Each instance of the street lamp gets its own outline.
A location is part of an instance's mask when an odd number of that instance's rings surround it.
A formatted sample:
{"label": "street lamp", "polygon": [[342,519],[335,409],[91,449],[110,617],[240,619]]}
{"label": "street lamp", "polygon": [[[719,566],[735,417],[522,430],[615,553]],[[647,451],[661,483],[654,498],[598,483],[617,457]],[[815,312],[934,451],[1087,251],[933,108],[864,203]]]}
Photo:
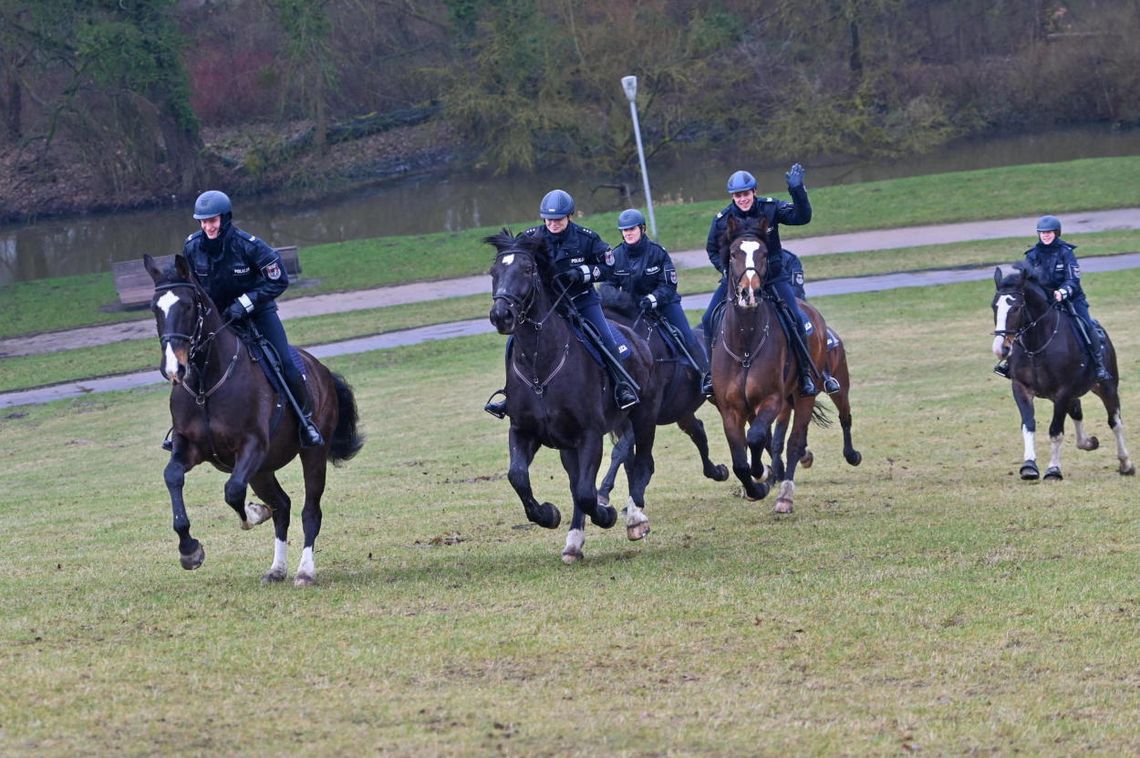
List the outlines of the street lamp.
{"label": "street lamp", "polygon": [[630,109],[643,182],[643,186],[646,199],[651,233],[653,238],[657,239],[657,233],[644,152],[641,137],[636,106],[637,76],[626,76],[621,79],[622,87],[630,103]]}

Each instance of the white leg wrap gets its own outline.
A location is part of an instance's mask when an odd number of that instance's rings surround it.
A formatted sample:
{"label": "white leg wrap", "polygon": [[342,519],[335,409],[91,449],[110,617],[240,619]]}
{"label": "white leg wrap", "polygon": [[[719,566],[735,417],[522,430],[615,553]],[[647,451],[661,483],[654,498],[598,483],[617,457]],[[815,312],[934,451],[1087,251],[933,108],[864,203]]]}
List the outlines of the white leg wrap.
{"label": "white leg wrap", "polygon": [[1120,462],[1121,471],[1125,471],[1134,467],[1130,455],[1125,445],[1124,434],[1124,426],[1119,411],[1114,415],[1112,429],[1116,439],[1117,449],[1117,455]]}
{"label": "white leg wrap", "polygon": [[628,498],[623,513],[625,517],[627,527],[634,527],[646,522],[648,519],[643,510],[637,506],[631,498]]}
{"label": "white leg wrap", "polygon": [[1050,467],[1060,468],[1061,462],[1061,454],[1064,437],[1063,433],[1054,437],[1050,436],[1051,450]]}
{"label": "white leg wrap", "polygon": [[1035,433],[1028,430],[1023,424],[1022,430],[1024,445],[1024,460],[1036,460],[1035,447]]}
{"label": "white leg wrap", "polygon": [[300,562],[298,566],[297,574],[311,577],[315,577],[315,565],[312,547],[307,547],[302,550],[302,554]]}
{"label": "white leg wrap", "polygon": [[272,572],[280,572],[283,576],[287,569],[287,550],[288,546],[286,541],[275,539],[274,546],[274,558],[270,570]]}

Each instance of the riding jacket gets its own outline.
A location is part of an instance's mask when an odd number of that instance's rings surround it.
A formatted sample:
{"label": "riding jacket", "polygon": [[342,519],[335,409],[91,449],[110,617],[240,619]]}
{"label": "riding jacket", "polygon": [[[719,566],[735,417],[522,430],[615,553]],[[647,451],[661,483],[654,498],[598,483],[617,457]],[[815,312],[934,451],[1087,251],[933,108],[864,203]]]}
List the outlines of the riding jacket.
{"label": "riding jacket", "polygon": [[551,271],[557,274],[578,267],[583,273],[583,280],[569,287],[568,294],[579,304],[583,299],[600,302],[593,284],[610,278],[615,257],[609,245],[593,230],[569,222],[566,229],[557,234],[552,234],[544,225],[533,227],[525,231],[526,235],[543,235],[548,244],[548,264]]}
{"label": "riding jacket", "polygon": [[727,228],[728,216],[734,216],[740,219],[765,217],[768,223],[768,234],[766,244],[768,251],[768,270],[766,281],[773,281],[784,276],[781,242],[779,236],[779,224],[794,225],[805,225],[811,221],[812,211],[806,190],[802,187],[788,188],[793,202],[778,200],[771,197],[756,196],[750,209],[745,213],[733,202],[717,214],[711,224],[706,243],[706,251],[710,261],[720,274],[724,273],[720,256],[720,241]]}
{"label": "riding jacket", "polygon": [[1062,292],[1067,300],[1076,302],[1086,300],[1080,281],[1080,268],[1074,253],[1075,246],[1056,237],[1051,245],[1038,244],[1024,253],[1028,263],[1034,267],[1044,285],[1054,290]]}
{"label": "riding jacket", "polygon": [[789,276],[795,296],[799,299],[806,301],[804,269],[799,257],[789,250],[783,249],[783,268],[785,273]]}
{"label": "riding jacket", "polygon": [[274,299],[285,291],[289,282],[284,266],[277,252],[263,240],[226,222],[217,240],[209,240],[201,229],[186,239],[183,251],[196,277],[221,312],[236,300],[241,302],[248,313],[255,314],[278,309]]}
{"label": "riding jacket", "polygon": [[612,281],[615,286],[631,295],[636,303],[644,296],[652,296],[657,307],[665,306],[682,300],[677,291],[677,273],[668,253],[662,246],[643,235],[634,246],[623,242],[613,252],[615,262],[612,269]]}

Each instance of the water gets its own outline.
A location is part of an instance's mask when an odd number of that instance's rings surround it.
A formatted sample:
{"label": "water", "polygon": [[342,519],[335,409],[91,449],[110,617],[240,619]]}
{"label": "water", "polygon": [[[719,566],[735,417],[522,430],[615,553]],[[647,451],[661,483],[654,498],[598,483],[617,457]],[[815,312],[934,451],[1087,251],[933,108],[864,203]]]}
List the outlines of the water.
{"label": "water", "polygon": [[[538,175],[417,177],[380,185],[335,200],[301,208],[288,206],[280,197],[245,201],[235,196],[235,223],[277,245],[309,246],[322,243],[383,236],[459,230],[473,227],[510,225],[517,230],[536,217],[538,200],[552,187],[559,186],[574,194],[579,210],[587,214],[621,209],[621,199],[615,189],[597,187],[600,180],[585,176],[561,176],[548,172]],[[144,252],[159,255],[181,251],[184,237],[197,229],[188,206],[104,215],[46,219],[32,224],[0,226],[0,284],[59,276],[110,271],[112,262],[141,257]],[[1088,127],[1040,134],[961,142],[923,156],[904,159],[824,164],[806,163],[808,188],[996,166],[1140,154],[1140,129],[1121,132]],[[685,154],[667,164],[650,161],[649,170],[655,203],[725,198],[724,180],[735,169],[747,168],[757,176],[760,193],[784,195],[784,165],[762,165],[732,154]]]}

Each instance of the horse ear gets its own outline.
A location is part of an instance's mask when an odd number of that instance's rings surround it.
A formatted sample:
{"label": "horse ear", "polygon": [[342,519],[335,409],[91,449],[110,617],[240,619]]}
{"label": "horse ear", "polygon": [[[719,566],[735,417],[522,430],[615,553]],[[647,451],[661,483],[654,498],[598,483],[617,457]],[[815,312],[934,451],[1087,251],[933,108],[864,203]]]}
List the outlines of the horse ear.
{"label": "horse ear", "polygon": [[144,268],[151,277],[155,284],[158,284],[162,274],[157,265],[156,265],[152,256],[148,254],[144,254],[143,259]]}
{"label": "horse ear", "polygon": [[180,277],[189,281],[193,281],[194,280],[187,260],[185,256],[180,253],[175,255],[175,269]]}
{"label": "horse ear", "polygon": [[996,266],[994,274],[994,279],[995,287],[999,287],[1001,283],[1003,276],[1001,266]]}

